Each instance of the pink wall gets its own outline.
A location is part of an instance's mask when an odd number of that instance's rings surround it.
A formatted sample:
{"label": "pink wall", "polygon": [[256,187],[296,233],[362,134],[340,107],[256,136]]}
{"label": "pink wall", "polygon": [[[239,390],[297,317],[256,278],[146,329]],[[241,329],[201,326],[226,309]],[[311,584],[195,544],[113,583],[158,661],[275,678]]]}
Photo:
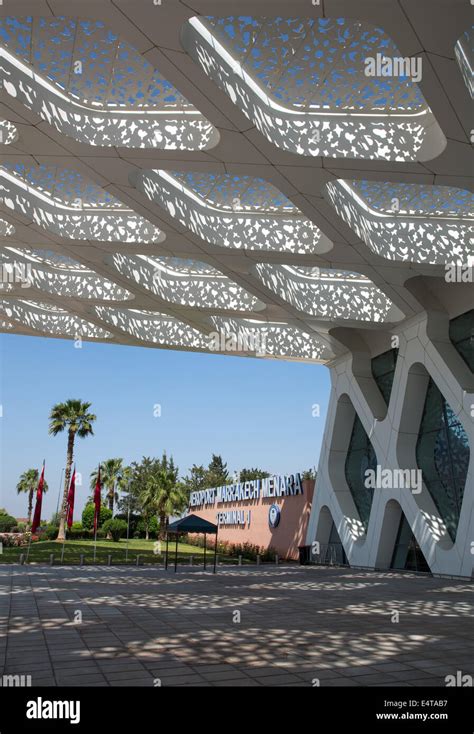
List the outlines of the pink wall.
{"label": "pink wall", "polygon": [[[298,560],[298,546],[305,544],[306,529],[309,519],[315,482],[311,480],[303,480],[303,494],[269,498],[228,504],[217,504],[212,507],[200,507],[190,508],[190,512],[213,523],[217,523],[216,516],[219,511],[242,510],[251,512],[251,520],[250,527],[244,526],[219,527],[218,539],[238,544],[246,542],[267,548],[272,546],[281,558]],[[270,528],[268,520],[269,509],[273,503],[280,507],[281,516],[279,525],[275,528]]]}

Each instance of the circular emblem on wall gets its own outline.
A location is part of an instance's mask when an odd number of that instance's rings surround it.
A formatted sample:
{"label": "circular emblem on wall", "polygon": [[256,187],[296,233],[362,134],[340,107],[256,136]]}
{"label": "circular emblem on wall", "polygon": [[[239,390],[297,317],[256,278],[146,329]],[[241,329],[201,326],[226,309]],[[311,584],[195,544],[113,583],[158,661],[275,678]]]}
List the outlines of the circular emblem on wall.
{"label": "circular emblem on wall", "polygon": [[280,507],[273,503],[269,509],[269,524],[270,528],[275,528],[279,525],[281,514]]}

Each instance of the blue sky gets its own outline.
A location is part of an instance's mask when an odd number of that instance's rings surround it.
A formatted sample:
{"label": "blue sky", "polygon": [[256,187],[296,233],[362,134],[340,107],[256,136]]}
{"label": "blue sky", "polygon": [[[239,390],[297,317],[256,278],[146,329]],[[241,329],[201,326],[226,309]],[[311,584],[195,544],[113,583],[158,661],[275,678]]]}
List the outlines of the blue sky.
{"label": "blue sky", "polygon": [[[1,484],[0,505],[16,516],[26,516],[26,497],[17,496],[16,484],[22,471],[30,467],[39,467],[46,458],[46,477],[50,489],[44,500],[43,517],[49,519],[56,508],[61,470],[65,463],[66,435],[48,436],[48,415],[53,404],[73,397],[89,401],[97,418],[93,436],[83,440],[76,438],[76,463],[84,481],[77,491],[78,516],[89,493],[89,474],[100,460],[120,456],[128,463],[145,455],[160,455],[164,449],[173,456],[183,475],[193,463],[208,465],[212,453],[221,454],[231,471],[257,466],[273,473],[293,473],[317,465],[330,389],[329,371],[323,366],[288,362],[192,353],[84,342],[81,349],[75,349],[73,341],[0,334],[0,381],[3,416],[0,420],[1,461],[0,474]],[[312,416],[314,404],[320,405],[320,417]],[[161,409],[161,417],[154,417],[157,404]]]}

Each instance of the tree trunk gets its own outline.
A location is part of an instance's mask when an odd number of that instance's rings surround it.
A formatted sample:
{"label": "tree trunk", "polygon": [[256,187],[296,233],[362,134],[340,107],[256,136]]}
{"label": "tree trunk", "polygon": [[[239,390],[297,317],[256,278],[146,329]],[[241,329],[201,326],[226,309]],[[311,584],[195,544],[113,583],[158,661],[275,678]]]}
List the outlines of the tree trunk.
{"label": "tree trunk", "polygon": [[108,502],[109,508],[112,512],[113,513],[114,506],[114,502],[115,486],[113,486],[109,489],[108,496]]}
{"label": "tree trunk", "polygon": [[29,491],[28,500],[28,510],[27,523],[27,527],[31,527],[32,514],[33,508],[33,503],[34,487],[31,487]]}
{"label": "tree trunk", "polygon": [[60,513],[60,520],[57,541],[64,541],[65,537],[66,511],[70,477],[73,457],[75,433],[71,429],[68,433],[67,455],[66,462],[64,485],[63,498]]}
{"label": "tree trunk", "polygon": [[160,526],[159,531],[159,538],[163,541],[166,537],[166,522],[167,518],[166,514],[160,514],[159,517]]}

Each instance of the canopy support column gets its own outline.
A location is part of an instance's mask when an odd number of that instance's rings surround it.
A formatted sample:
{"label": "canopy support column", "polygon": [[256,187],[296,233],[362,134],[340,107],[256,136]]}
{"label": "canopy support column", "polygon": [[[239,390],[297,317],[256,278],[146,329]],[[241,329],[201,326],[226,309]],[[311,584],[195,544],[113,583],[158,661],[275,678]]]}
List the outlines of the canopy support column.
{"label": "canopy support column", "polygon": [[213,571],[214,575],[216,573],[216,569],[217,551],[217,544],[218,534],[218,530],[216,530],[215,539],[214,558]]}

